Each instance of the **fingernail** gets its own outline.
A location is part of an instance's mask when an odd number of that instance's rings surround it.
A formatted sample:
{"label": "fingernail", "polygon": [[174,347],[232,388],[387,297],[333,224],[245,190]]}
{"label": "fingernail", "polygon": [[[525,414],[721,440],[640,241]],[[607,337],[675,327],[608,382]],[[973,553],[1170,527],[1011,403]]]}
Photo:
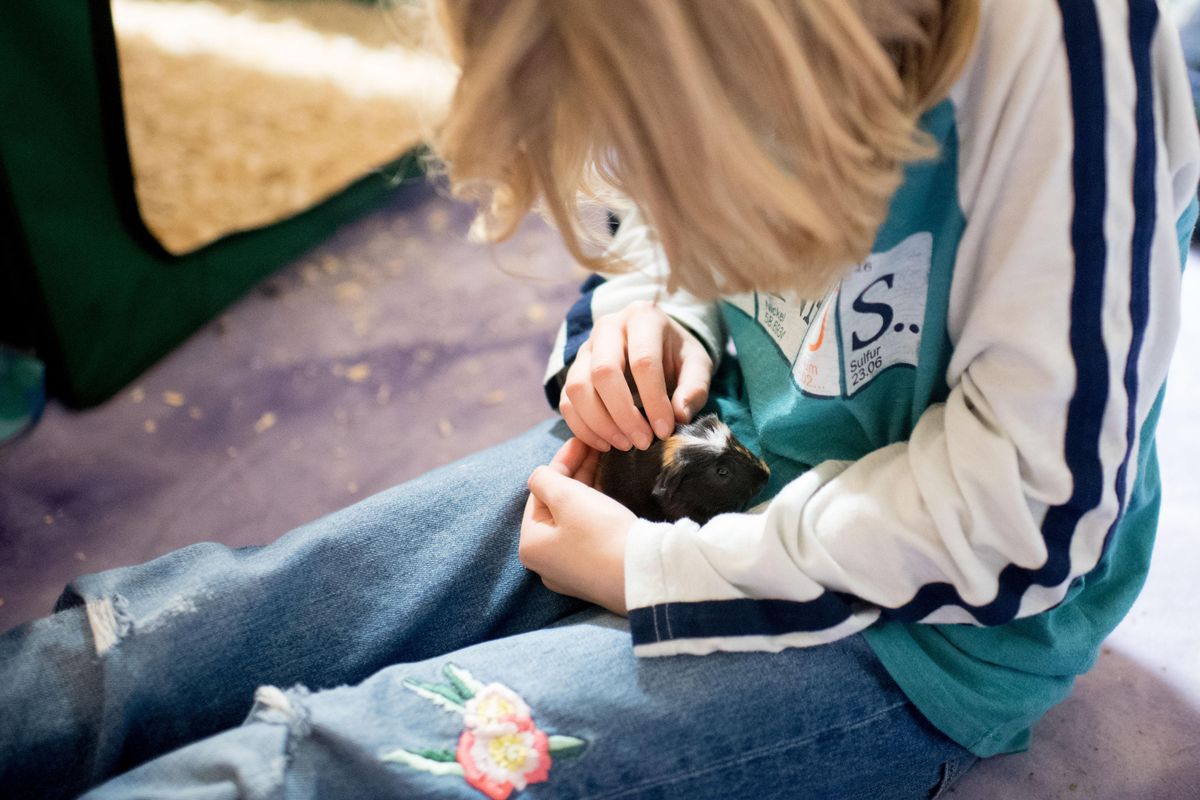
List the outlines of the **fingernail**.
{"label": "fingernail", "polygon": [[674,425],[673,420],[669,421],[665,419],[659,419],[654,424],[655,430],[659,438],[666,439],[674,432]]}
{"label": "fingernail", "polygon": [[643,450],[648,449],[654,438],[643,433],[637,433],[635,439],[638,449]]}
{"label": "fingernail", "polygon": [[613,443],[622,451],[628,451],[633,446],[629,439],[621,435],[617,435],[614,439]]}
{"label": "fingernail", "polygon": [[685,418],[690,419],[692,415],[692,411],[691,406],[685,403],[682,407],[683,415],[684,413]]}

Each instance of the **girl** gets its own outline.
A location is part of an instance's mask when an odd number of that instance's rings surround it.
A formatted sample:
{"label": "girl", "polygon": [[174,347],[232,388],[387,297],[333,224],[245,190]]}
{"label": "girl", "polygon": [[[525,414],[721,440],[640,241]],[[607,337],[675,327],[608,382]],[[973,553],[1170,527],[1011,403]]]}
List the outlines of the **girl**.
{"label": "girl", "polygon": [[[502,0],[443,0],[438,13],[463,76],[438,144],[458,188],[483,196],[482,231],[500,238],[540,202],[580,261],[602,270],[569,313],[548,372],[547,391],[564,420],[252,549],[197,545],[142,566],[77,579],[53,616],[0,639],[3,787],[33,796],[146,797],[687,797],[935,797],[978,758],[1026,748],[1033,722],[1065,696],[1132,602],[1146,574],[1158,502],[1153,429],[1176,328],[1181,249],[1193,223],[1200,149],[1176,36],[1151,0],[742,0],[738,2]],[[758,513],[721,515],[706,525],[645,523],[592,488],[598,450],[645,446],[710,405],[773,467]],[[620,228],[604,257],[589,256],[579,193],[624,196]],[[63,753],[85,754],[77,769],[60,766]]]}

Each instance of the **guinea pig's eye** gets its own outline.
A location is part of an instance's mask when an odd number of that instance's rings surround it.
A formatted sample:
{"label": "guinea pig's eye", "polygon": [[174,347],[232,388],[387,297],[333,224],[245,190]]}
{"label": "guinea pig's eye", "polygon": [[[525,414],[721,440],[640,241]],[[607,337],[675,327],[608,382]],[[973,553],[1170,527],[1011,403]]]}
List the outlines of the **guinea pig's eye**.
{"label": "guinea pig's eye", "polygon": [[715,470],[717,476],[723,479],[729,478],[731,473],[729,468],[723,465],[718,465]]}

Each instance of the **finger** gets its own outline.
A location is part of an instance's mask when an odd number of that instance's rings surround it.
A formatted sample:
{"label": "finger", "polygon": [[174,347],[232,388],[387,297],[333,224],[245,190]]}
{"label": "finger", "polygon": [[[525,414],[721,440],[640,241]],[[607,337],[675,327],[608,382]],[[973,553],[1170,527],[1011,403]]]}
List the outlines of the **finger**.
{"label": "finger", "polygon": [[560,402],[559,410],[564,420],[576,438],[580,439],[597,451],[606,452],[611,449],[612,445],[602,437],[595,433],[580,416],[569,399],[564,396]]}
{"label": "finger", "polygon": [[681,348],[681,362],[677,384],[672,401],[677,421],[688,422],[707,400],[711,381],[712,361],[704,347],[693,339],[685,342]]}
{"label": "finger", "polygon": [[561,507],[569,501],[574,489],[578,484],[570,478],[554,470],[544,466],[538,466],[528,479],[528,487],[532,495],[547,506],[552,516],[556,507]]}
{"label": "finger", "polygon": [[518,542],[518,559],[527,568],[533,570],[540,568],[545,557],[548,543],[552,540],[557,532],[557,526],[546,505],[531,493],[526,504]]}
{"label": "finger", "polygon": [[656,308],[646,312],[633,314],[627,322],[627,347],[630,369],[645,412],[657,436],[665,439],[674,431],[675,420],[667,390],[663,363],[665,315]]}
{"label": "finger", "polygon": [[592,488],[596,488],[596,482],[599,464],[600,453],[590,449],[573,475],[574,479]]}
{"label": "finger", "polygon": [[573,437],[566,440],[553,457],[549,465],[557,469],[563,474],[572,476],[578,471],[585,460],[593,450],[578,438]]}
{"label": "finger", "polygon": [[569,525],[582,519],[581,515],[586,515],[597,508],[591,501],[598,499],[605,502],[616,503],[592,488],[571,477],[565,476],[558,472],[547,467],[538,467],[530,477],[528,485],[531,493],[537,497],[547,508],[556,525]]}
{"label": "finger", "polygon": [[633,447],[633,443],[621,430],[613,420],[600,397],[596,392],[592,377],[592,357],[590,349],[581,348],[580,352],[568,373],[567,380],[564,386],[564,393],[569,400],[582,427],[607,444],[601,447],[595,442],[585,438],[589,444],[605,452],[613,445],[622,450],[628,450]]}
{"label": "finger", "polygon": [[543,525],[553,523],[553,518],[548,507],[531,492],[526,504],[523,516],[522,530],[526,531],[531,529],[532,525],[536,524]]}
{"label": "finger", "polygon": [[579,415],[590,430],[614,447],[627,451],[634,446],[632,441],[614,420],[600,395],[591,387],[572,399],[572,403]]}
{"label": "finger", "polygon": [[593,340],[591,371],[591,380],[605,409],[624,435],[640,449],[648,447],[653,439],[653,432],[642,414],[635,405],[625,373],[626,357],[625,349],[626,343],[623,333],[616,335],[610,333]]}

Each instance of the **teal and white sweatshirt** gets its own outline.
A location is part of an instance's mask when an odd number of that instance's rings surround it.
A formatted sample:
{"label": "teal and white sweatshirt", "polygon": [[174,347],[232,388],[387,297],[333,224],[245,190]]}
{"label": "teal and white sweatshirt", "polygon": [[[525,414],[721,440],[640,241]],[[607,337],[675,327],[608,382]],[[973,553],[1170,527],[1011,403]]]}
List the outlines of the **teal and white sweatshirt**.
{"label": "teal and white sweatshirt", "polygon": [[626,551],[626,596],[635,652],[647,656],[809,647],[861,632],[911,701],[940,729],[981,757],[1024,748],[1033,723],[1093,664],[1102,641],[1130,608],[1148,570],[1160,495],[1153,434],[1178,323],[1182,256],[1195,218],[1200,149],[1188,80],[1176,33],[1153,0],[986,0],[973,56],[948,97],[922,121],[941,146],[939,159],[910,166],[868,259],[852,268],[832,293],[820,301],[756,292],[705,305],[686,295],[663,296],[664,254],[635,211],[624,217],[612,247],[639,272],[590,279],[562,328],[548,372],[547,393],[556,404],[562,374],[597,318],[636,299],[654,299],[720,355],[730,341],[737,355],[718,374],[712,400],[740,438],[769,462],[773,476],[756,513],[724,514],[706,524],[637,522]]}

